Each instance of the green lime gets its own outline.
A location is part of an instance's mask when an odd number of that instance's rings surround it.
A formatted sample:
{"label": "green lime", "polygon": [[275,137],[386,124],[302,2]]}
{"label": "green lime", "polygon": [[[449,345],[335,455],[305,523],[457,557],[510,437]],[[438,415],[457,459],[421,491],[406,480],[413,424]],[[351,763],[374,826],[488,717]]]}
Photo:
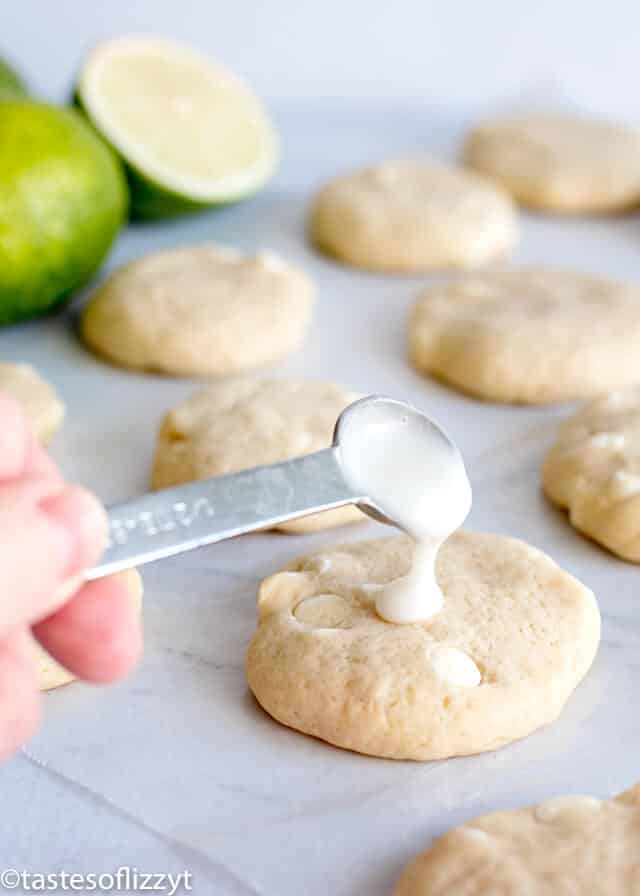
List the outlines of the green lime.
{"label": "green lime", "polygon": [[122,37],[101,45],[92,52],[82,70],[74,98],[96,128],[126,161],[132,197],[132,213],[139,218],[161,218],[213,205],[232,202],[256,192],[274,171],[277,155],[277,138],[263,106],[249,88],[228,70],[191,49],[163,39],[142,37]]}
{"label": "green lime", "polygon": [[102,261],[126,218],[128,199],[125,178],[120,164],[111,151],[74,110],[24,100],[0,99],[0,325],[43,313],[64,300],[77,288],[86,282]]}
{"label": "green lime", "polygon": [[26,86],[20,77],[12,67],[5,61],[0,58],[0,98],[7,95],[14,96],[27,96],[27,91]]}

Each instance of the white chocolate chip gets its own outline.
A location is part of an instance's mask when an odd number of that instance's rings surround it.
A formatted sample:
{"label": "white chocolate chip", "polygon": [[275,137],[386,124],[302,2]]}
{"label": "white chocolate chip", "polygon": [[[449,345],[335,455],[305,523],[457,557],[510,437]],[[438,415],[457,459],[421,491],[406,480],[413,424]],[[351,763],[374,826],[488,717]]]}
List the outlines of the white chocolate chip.
{"label": "white chocolate chip", "polygon": [[588,441],[591,446],[598,448],[606,448],[615,450],[619,450],[623,448],[625,444],[625,437],[624,433],[616,432],[600,432],[591,436]]}
{"label": "white chocolate chip", "polygon": [[323,555],[317,558],[317,573],[322,574],[328,572],[333,566],[331,558]]}
{"label": "white chocolate chip", "polygon": [[343,598],[334,594],[321,594],[304,599],[294,608],[294,615],[297,620],[302,623],[323,628],[334,628],[340,626],[347,616],[348,607]]}
{"label": "white chocolate chip", "polygon": [[453,647],[442,646],[434,649],[429,657],[435,676],[447,684],[464,687],[474,687],[479,685],[482,677],[480,671],[472,658],[463,651]]}
{"label": "white chocolate chip", "polygon": [[623,390],[619,390],[611,392],[607,395],[604,401],[605,404],[612,407],[616,407],[623,403],[627,397],[627,393]]}
{"label": "white chocolate chip", "polygon": [[489,834],[485,831],[471,826],[463,825],[458,830],[470,839],[480,843],[486,842],[490,839]]}
{"label": "white chocolate chip", "polygon": [[291,446],[291,450],[293,454],[301,455],[309,452],[312,445],[313,439],[311,433],[307,430],[301,430],[298,432],[292,433]]}
{"label": "white chocolate chip", "polygon": [[545,822],[549,822],[560,819],[568,814],[577,812],[596,811],[601,808],[602,801],[592,796],[576,795],[570,796],[563,796],[550,799],[542,803],[535,808],[535,816],[538,821]]}
{"label": "white chocolate chip", "polygon": [[384,587],[384,585],[377,583],[364,583],[357,586],[363,594],[368,595],[377,593],[381,591]]}
{"label": "white chocolate chip", "polygon": [[610,491],[612,496],[621,499],[633,497],[640,494],[640,475],[630,473],[624,470],[616,470],[610,481]]}
{"label": "white chocolate chip", "polygon": [[276,254],[268,250],[263,250],[256,254],[255,259],[262,268],[269,271],[276,272],[284,270],[286,266],[284,261]]}

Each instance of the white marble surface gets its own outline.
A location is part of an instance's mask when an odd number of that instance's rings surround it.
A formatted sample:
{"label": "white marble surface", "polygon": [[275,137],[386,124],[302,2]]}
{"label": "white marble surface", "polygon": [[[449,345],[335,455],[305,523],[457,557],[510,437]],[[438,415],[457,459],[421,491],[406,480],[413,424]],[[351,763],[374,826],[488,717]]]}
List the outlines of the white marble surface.
{"label": "white marble surface", "polygon": [[[108,871],[124,863],[155,871],[192,871],[195,893],[231,896],[384,896],[402,865],[433,836],[455,823],[488,810],[531,802],[564,792],[615,793],[640,778],[640,723],[634,707],[640,671],[640,600],[637,568],[615,559],[577,535],[540,495],[537,470],[558,421],[570,408],[530,409],[482,405],[414,374],[404,362],[404,315],[423,278],[382,277],[351,272],[315,255],[303,242],[304,211],[310,192],[326,176],[352,164],[390,154],[451,151],[462,123],[430,120],[406,110],[366,113],[299,108],[283,110],[284,158],[280,174],[260,197],[242,205],[177,223],[134,227],[120,239],[109,266],[148,250],[211,238],[252,249],[268,246],[305,265],[319,284],[315,319],[304,351],[277,368],[279,372],[333,377],[358,390],[383,392],[414,401],[446,426],[465,454],[475,495],[471,526],[524,537],[547,552],[596,590],[604,617],[604,639],[595,666],[555,726],[496,753],[455,761],[419,764],[382,761],[343,752],[280,727],[258,710],[247,691],[242,667],[244,650],[255,624],[254,605],[257,579],[309,547],[347,538],[363,538],[382,528],[373,524],[306,537],[260,534],[144,568],[146,657],[130,681],[107,690],[77,684],[47,695],[45,727],[24,752],[0,770],[0,864],[32,870]],[[120,372],[90,357],[73,336],[72,314],[0,332],[0,357],[33,361],[58,386],[68,403],[68,419],[53,448],[64,469],[111,501],[145,490],[155,430],[162,412],[192,389],[194,384]],[[638,279],[640,275],[640,221],[637,217],[609,220],[530,219],[525,219],[517,260],[574,266]]]}

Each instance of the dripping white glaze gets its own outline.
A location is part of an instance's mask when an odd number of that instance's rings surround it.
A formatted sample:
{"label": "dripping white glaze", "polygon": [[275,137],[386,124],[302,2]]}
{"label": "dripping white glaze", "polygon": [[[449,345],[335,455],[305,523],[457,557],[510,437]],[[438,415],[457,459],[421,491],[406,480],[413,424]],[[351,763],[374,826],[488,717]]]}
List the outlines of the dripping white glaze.
{"label": "dripping white glaze", "polygon": [[460,452],[440,429],[420,414],[401,410],[401,405],[372,403],[359,414],[358,425],[348,427],[340,441],[341,463],[348,481],[388,518],[414,538],[413,562],[409,573],[381,588],[376,599],[376,612],[386,621],[403,624],[427,620],[440,612],[444,598],[436,579],[436,558],[441,545],[465,520],[471,505],[471,489]]}

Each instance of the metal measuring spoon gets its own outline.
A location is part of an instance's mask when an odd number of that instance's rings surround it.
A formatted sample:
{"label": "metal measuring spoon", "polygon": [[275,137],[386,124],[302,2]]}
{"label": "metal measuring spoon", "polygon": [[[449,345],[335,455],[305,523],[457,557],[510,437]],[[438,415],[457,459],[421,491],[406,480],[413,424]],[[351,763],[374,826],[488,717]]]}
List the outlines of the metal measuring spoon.
{"label": "metal measuring spoon", "polygon": [[402,527],[402,521],[392,521],[368,494],[349,480],[342,457],[367,440],[376,438],[381,426],[410,424],[411,438],[420,437],[421,431],[432,441],[435,433],[457,451],[446,435],[420,411],[400,401],[377,396],[369,396],[354,402],[342,412],[335,427],[333,444],[330,448],[275,464],[248,469],[232,474],[194,482],[149,494],[108,508],[110,541],[99,564],[84,573],[84,579],[90,580],[244,534],[269,528],[300,517],[354,504],[376,520]]}

